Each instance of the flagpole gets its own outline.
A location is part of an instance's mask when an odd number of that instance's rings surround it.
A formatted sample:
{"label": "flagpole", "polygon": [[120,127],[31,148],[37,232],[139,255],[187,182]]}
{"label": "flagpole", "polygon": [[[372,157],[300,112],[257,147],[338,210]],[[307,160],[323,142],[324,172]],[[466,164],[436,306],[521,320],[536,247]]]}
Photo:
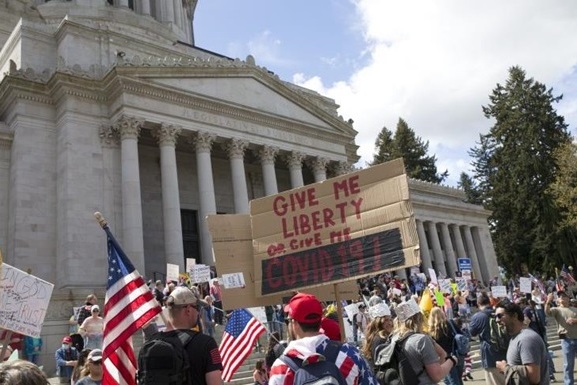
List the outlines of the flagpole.
{"label": "flagpole", "polygon": [[341,343],[345,335],[344,325],[343,314],[343,309],[341,301],[340,294],[338,288],[338,283],[335,283],[334,286],[335,297],[337,305],[337,312],[341,337]]}

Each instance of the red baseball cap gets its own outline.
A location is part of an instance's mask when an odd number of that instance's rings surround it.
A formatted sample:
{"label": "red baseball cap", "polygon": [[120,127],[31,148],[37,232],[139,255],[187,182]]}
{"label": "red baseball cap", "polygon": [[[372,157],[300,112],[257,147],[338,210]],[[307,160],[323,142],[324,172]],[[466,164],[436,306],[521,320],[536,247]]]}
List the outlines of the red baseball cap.
{"label": "red baseball cap", "polygon": [[341,337],[340,326],[338,322],[334,320],[329,318],[323,317],[321,321],[321,327],[320,332],[326,335],[330,339],[336,341],[341,341]]}
{"label": "red baseball cap", "polygon": [[293,319],[300,323],[309,324],[320,322],[323,315],[323,309],[321,303],[314,295],[303,293],[298,293],[290,299],[289,303],[284,308],[285,312],[288,313],[288,317]]}
{"label": "red baseball cap", "polygon": [[62,339],[62,343],[69,344],[73,343],[72,342],[72,338],[70,336],[66,336]]}

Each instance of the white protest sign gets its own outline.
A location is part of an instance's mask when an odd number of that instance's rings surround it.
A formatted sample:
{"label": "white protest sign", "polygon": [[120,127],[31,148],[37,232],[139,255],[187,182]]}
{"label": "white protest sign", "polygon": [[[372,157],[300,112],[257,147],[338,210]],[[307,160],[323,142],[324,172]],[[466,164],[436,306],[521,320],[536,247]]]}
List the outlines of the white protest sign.
{"label": "white protest sign", "polygon": [[420,273],[420,269],[419,266],[415,266],[411,267],[410,271],[410,275],[418,275]]}
{"label": "white protest sign", "polygon": [[225,289],[242,288],[246,287],[243,272],[238,272],[240,273],[224,274],[223,274],[221,278],[222,280],[222,285],[223,285]]}
{"label": "white protest sign", "polygon": [[345,312],[346,310],[347,318],[352,322],[354,315],[358,313],[359,312],[358,305],[360,304],[356,303],[352,303],[344,307]]}
{"label": "white protest sign", "polygon": [[532,289],[531,279],[529,278],[524,277],[520,277],[520,291],[523,293],[531,293]]}
{"label": "white protest sign", "polygon": [[436,273],[434,269],[429,268],[428,270],[431,281],[431,283],[435,284],[436,285],[438,284],[437,277]]}
{"label": "white protest sign", "polygon": [[259,321],[265,325],[267,325],[267,321],[265,309],[264,307],[251,307],[246,309]]}
{"label": "white protest sign", "polygon": [[463,291],[467,290],[467,284],[466,279],[461,277],[457,277],[456,280],[457,286],[459,291]]}
{"label": "white protest sign", "polygon": [[507,295],[506,286],[493,286],[491,289],[492,296],[495,298],[503,298],[507,297]]}
{"label": "white protest sign", "polygon": [[462,270],[461,273],[462,277],[470,281],[472,279],[472,275],[471,270]]}
{"label": "white protest sign", "polygon": [[192,274],[192,270],[195,264],[196,264],[196,260],[193,258],[187,258],[186,261],[186,272],[190,274]]}
{"label": "white protest sign", "polygon": [[167,264],[167,280],[170,281],[174,281],[178,282],[179,280],[179,265],[173,264]]}
{"label": "white protest sign", "polygon": [[193,267],[192,272],[190,275],[191,281],[193,283],[199,283],[206,282],[210,281],[211,277],[211,275],[210,266],[207,265],[197,264]]}
{"label": "white protest sign", "polygon": [[445,293],[450,293],[452,292],[451,285],[451,280],[449,279],[440,279],[439,282],[440,291],[444,292]]}
{"label": "white protest sign", "polygon": [[39,337],[50,300],[54,285],[24,272],[3,262],[0,274],[0,328],[10,330],[25,335],[35,337]]}

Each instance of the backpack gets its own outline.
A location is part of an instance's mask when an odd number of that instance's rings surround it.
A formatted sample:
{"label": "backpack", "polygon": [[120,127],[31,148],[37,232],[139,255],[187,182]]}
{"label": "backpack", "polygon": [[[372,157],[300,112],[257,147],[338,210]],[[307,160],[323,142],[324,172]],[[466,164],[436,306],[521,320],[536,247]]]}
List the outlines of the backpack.
{"label": "backpack", "polygon": [[418,374],[414,371],[409,360],[406,355],[404,349],[404,345],[406,341],[412,333],[407,333],[402,339],[396,334],[389,336],[387,340],[376,348],[374,355],[375,375],[381,385],[419,385],[419,376],[424,372],[424,367]]}
{"label": "backpack", "polygon": [[507,333],[503,326],[498,323],[494,317],[490,316],[489,315],[490,337],[490,342],[491,346],[495,352],[502,354],[506,354],[509,342],[509,338]]}
{"label": "backpack", "polygon": [[293,385],[348,385],[345,379],[336,363],[336,359],[340,351],[342,345],[336,341],[328,340],[326,348],[323,355],[319,361],[308,363],[298,358],[288,356],[283,354],[279,359],[285,363],[294,373],[294,380]]}
{"label": "backpack", "polygon": [[453,347],[452,352],[456,355],[464,357],[470,350],[470,338],[461,333],[457,333],[457,331],[454,325],[452,320],[448,321],[453,333]]}
{"label": "backpack", "polygon": [[188,331],[178,330],[177,334],[160,332],[156,334],[142,346],[138,356],[138,368],[137,377],[139,385],[192,385],[192,378],[190,375],[190,364],[188,355],[186,351],[186,347],[198,333]]}

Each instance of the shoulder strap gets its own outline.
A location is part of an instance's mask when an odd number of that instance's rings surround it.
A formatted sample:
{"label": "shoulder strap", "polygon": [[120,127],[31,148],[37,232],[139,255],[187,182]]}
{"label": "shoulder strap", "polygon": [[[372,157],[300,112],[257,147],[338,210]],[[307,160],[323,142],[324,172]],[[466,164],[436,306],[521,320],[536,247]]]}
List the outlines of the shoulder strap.
{"label": "shoulder strap", "polygon": [[447,321],[451,328],[453,333],[453,337],[454,336],[458,334],[456,329],[454,325],[452,320],[447,320]]}
{"label": "shoulder strap", "polygon": [[182,344],[183,347],[186,347],[198,333],[181,330],[179,330],[177,334],[178,339],[179,339]]}
{"label": "shoulder strap", "polygon": [[289,357],[285,353],[278,358],[284,363],[295,373],[301,368],[302,362],[300,358],[298,364],[296,360],[296,358]]}
{"label": "shoulder strap", "polygon": [[342,344],[336,341],[330,340],[329,339],[327,346],[324,351],[323,354],[325,357],[327,361],[335,363],[340,351]]}
{"label": "shoulder strap", "polygon": [[[422,333],[408,332],[405,336],[397,341],[399,350],[404,350],[404,347],[405,343],[411,335],[416,334],[420,334]],[[418,378],[425,370],[425,367],[423,366],[420,371],[416,373],[416,377]]]}

